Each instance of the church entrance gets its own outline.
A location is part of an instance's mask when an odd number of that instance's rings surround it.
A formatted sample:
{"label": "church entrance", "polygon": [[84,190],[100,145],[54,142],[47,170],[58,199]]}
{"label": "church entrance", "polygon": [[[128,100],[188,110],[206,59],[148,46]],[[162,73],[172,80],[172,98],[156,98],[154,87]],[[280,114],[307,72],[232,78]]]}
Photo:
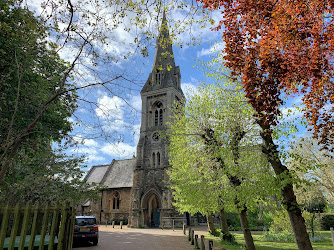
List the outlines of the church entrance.
{"label": "church entrance", "polygon": [[145,216],[144,215],[145,220],[145,224],[149,227],[159,227],[160,223],[160,203],[157,196],[155,194],[151,194],[151,195],[147,200],[147,208]]}

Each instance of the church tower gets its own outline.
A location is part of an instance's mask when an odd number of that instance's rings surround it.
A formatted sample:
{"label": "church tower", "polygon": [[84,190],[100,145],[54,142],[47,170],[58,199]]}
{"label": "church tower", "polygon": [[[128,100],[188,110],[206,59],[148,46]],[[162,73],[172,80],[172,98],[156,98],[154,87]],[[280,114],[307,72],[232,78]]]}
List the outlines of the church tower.
{"label": "church tower", "polygon": [[171,116],[171,109],[177,101],[184,100],[184,95],[181,89],[181,76],[179,66],[175,66],[171,40],[169,34],[166,17],[164,12],[159,36],[156,42],[156,50],[152,70],[141,92],[142,106],[142,111],[140,137],[137,147],[137,158],[134,172],[129,223],[131,227],[137,227],[141,226],[150,227],[171,227],[173,218],[180,217],[173,206],[171,192],[167,187],[168,180],[167,169],[170,167],[167,154],[168,141],[160,136],[167,128],[167,123]]}

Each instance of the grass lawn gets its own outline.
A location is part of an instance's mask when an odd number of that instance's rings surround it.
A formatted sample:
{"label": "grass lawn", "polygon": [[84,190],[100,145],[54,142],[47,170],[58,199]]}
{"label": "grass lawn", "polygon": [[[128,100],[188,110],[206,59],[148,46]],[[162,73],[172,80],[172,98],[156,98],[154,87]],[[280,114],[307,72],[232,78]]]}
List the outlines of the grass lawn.
{"label": "grass lawn", "polygon": [[[294,250],[298,249],[296,243],[276,242],[271,242],[263,240],[262,232],[254,232],[252,234],[256,248],[258,250],[275,249],[279,250],[281,249]],[[219,238],[211,235],[206,235],[205,238],[209,239],[213,239],[215,244],[214,245],[220,249],[222,246],[228,250],[234,250],[239,249],[237,250],[243,249],[245,242],[242,234],[238,233],[233,233],[235,236],[238,244],[221,243]],[[326,242],[312,242],[313,250],[333,250],[333,244],[332,244],[330,231],[322,231],[320,232],[316,232],[316,235],[321,235],[328,239]]]}

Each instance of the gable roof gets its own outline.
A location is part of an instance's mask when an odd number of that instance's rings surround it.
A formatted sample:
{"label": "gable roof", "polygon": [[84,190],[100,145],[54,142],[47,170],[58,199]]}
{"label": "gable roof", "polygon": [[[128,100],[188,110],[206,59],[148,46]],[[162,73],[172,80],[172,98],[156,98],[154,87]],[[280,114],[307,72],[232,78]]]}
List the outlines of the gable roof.
{"label": "gable roof", "polygon": [[100,183],[108,188],[112,188],[131,187],[133,186],[133,171],[135,166],[136,160],[135,156],[131,159],[118,160],[114,160],[108,165],[102,165],[94,166],[90,169],[85,178],[89,183]]}
{"label": "gable roof", "polygon": [[99,165],[95,166],[92,166],[90,170],[88,172],[84,179],[89,183],[91,184],[94,183],[100,183],[102,180],[104,176],[110,165]]}

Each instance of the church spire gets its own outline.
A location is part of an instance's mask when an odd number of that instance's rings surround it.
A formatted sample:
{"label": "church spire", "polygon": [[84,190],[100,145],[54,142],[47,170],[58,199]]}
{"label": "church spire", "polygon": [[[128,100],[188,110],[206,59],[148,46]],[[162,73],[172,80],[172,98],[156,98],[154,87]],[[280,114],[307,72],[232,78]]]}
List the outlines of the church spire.
{"label": "church spire", "polygon": [[169,31],[165,12],[164,11],[161,26],[159,31],[159,35],[156,42],[156,48],[154,60],[152,70],[141,92],[144,93],[170,87],[174,87],[182,92],[180,85],[181,79],[180,69],[177,65],[176,67],[175,64],[172,46],[172,41],[169,35]]}
{"label": "church spire", "polygon": [[154,61],[152,70],[156,69],[161,70],[170,69],[175,67],[175,63],[173,54],[172,45],[172,41],[169,35],[169,31],[165,11],[164,11],[160,30],[159,31],[159,35],[156,42],[156,49]]}

